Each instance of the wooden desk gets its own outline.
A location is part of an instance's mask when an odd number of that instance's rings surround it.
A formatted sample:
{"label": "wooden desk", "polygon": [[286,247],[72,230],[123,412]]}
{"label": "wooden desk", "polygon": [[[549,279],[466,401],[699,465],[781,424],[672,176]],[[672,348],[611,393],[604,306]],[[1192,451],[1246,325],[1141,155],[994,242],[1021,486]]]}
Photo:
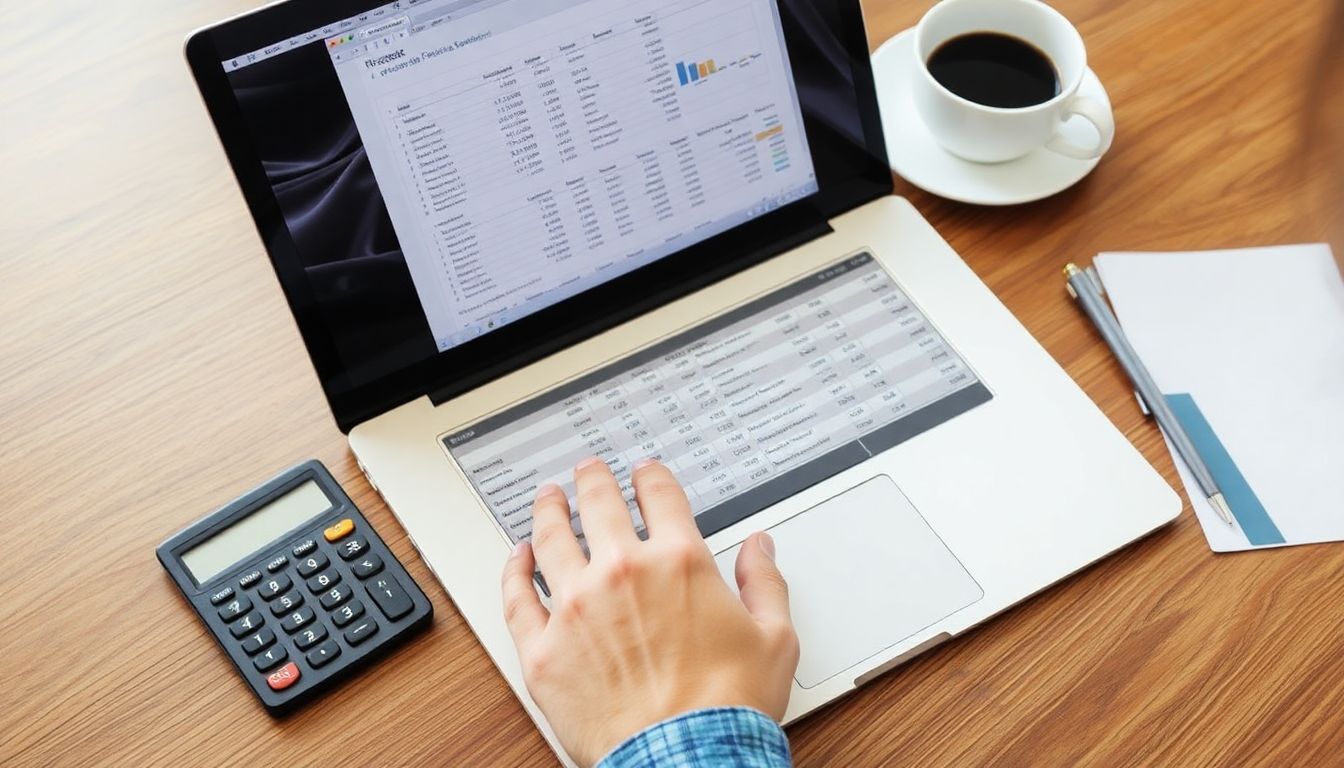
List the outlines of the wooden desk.
{"label": "wooden desk", "polygon": [[[463,622],[357,468],[327,411],[297,334],[179,54],[187,31],[253,5],[252,0],[10,3],[0,3],[6,50],[0,77],[0,474],[0,580],[0,765],[188,765],[263,761],[270,765],[402,762],[462,765],[547,765],[553,758]],[[1175,524],[789,729],[800,765],[1342,765],[1344,759],[1344,545],[1326,545],[1214,557],[1188,510]],[[1344,18],[1330,25],[1330,3],[1058,0],[1085,33],[1092,61],[1115,102],[1119,134],[1113,151],[1086,182],[1048,201],[1002,210],[965,207],[898,185],[1172,484],[1180,486],[1155,426],[1141,418],[1120,370],[1061,289],[1059,266],[1104,249],[1184,249],[1321,240],[1338,224],[1344,201],[1325,161],[1344,158],[1339,146],[1305,145],[1304,108],[1330,28],[1339,54]],[[435,628],[366,676],[291,719],[278,723],[263,714],[155,562],[152,548],[167,535],[280,467],[311,455],[327,463],[436,602]],[[916,20],[929,2],[868,2],[873,46]],[[1335,137],[1343,124],[1338,110],[1313,117]],[[1336,67],[1330,98],[1344,90]]]}

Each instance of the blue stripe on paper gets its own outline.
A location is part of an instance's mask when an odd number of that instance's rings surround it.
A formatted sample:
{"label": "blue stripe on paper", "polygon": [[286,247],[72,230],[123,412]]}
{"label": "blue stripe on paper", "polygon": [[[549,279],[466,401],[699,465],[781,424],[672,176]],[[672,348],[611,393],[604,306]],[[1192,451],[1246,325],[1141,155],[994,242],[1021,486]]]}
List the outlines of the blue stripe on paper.
{"label": "blue stripe on paper", "polygon": [[1285,539],[1196,404],[1192,396],[1185,393],[1165,395],[1167,402],[1208,468],[1239,526],[1252,545],[1257,546],[1285,543]]}

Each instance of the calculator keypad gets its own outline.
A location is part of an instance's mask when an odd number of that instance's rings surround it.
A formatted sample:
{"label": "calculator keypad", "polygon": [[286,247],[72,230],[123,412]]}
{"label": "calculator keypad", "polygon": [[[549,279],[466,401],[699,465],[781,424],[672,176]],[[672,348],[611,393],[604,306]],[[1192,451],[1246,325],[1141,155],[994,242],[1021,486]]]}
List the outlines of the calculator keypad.
{"label": "calculator keypad", "polygon": [[[370,533],[359,532],[353,519],[343,519],[264,561],[244,571],[232,585],[221,587],[209,595],[210,601],[267,687],[278,692],[298,683],[305,673],[331,666],[351,648],[365,644],[379,634],[382,618],[395,622],[413,612],[416,606],[402,583],[370,545]],[[377,606],[377,610],[365,606],[368,600]]]}

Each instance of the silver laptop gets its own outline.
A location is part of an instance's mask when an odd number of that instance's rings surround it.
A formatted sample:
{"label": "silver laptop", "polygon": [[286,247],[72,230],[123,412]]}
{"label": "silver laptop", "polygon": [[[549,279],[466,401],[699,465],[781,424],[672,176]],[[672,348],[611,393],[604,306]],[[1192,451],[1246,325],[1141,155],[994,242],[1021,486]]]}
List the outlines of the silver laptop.
{"label": "silver laptop", "polygon": [[526,690],[502,615],[498,576],[514,542],[530,536],[533,491],[547,481],[573,489],[570,469],[585,455],[602,456],[628,488],[631,463],[650,455],[670,465],[688,490],[701,531],[728,579],[739,542],[756,529],[772,531],[803,649],[786,719],[798,718],[1175,518],[1179,498],[913,208],[893,193],[857,0],[405,0],[394,2],[289,0],[193,34],[186,53],[339,425],[362,466],[558,755],[566,757]]}

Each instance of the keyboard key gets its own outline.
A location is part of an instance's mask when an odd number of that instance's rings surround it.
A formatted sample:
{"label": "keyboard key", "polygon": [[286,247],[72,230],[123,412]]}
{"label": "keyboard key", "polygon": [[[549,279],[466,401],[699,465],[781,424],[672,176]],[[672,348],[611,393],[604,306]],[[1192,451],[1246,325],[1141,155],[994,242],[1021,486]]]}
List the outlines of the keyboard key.
{"label": "keyboard key", "polygon": [[315,669],[323,666],[338,656],[341,651],[339,644],[333,639],[329,639],[307,654],[306,658],[310,666]]}
{"label": "keyboard key", "polygon": [[342,578],[340,573],[334,569],[330,569],[307,580],[307,587],[310,592],[317,594],[339,583]]}
{"label": "keyboard key", "polygon": [[310,553],[317,547],[317,543],[315,539],[308,539],[295,545],[291,551],[292,555],[296,558],[301,558],[306,556]]}
{"label": "keyboard key", "polygon": [[368,554],[355,562],[352,566],[352,570],[355,576],[361,580],[366,579],[376,574],[382,570],[383,566],[383,562],[377,554]]}
{"label": "keyboard key", "polygon": [[289,662],[284,666],[267,676],[267,684],[273,690],[279,691],[291,686],[299,680],[301,676],[298,666],[293,662]]}
{"label": "keyboard key", "polygon": [[273,614],[278,617],[282,616],[295,610],[303,604],[305,598],[302,593],[297,590],[293,590],[271,603],[271,610]]}
{"label": "keyboard key", "polygon": [[305,650],[326,638],[328,634],[326,627],[321,622],[310,625],[306,628],[299,631],[294,638],[296,646],[301,650]]}
{"label": "keyboard key", "polygon": [[279,574],[266,581],[258,590],[258,595],[263,599],[270,600],[289,589],[293,584],[289,576],[284,574]]}
{"label": "keyboard key", "polygon": [[306,578],[323,569],[329,564],[329,560],[326,555],[320,552],[316,552],[300,560],[297,567],[297,570],[300,576]]}
{"label": "keyboard key", "polygon": [[240,578],[239,583],[240,588],[246,589],[252,586],[262,578],[262,573],[260,569],[255,569]]}
{"label": "keyboard key", "polygon": [[311,607],[303,607],[291,614],[281,621],[281,627],[289,634],[293,634],[301,628],[315,620],[315,614]]}
{"label": "keyboard key", "polygon": [[345,584],[334,587],[321,595],[320,599],[320,603],[323,608],[329,611],[338,605],[346,601],[352,595],[352,588]]}
{"label": "keyboard key", "polygon": [[253,611],[229,626],[230,632],[236,638],[240,638],[264,626],[264,619],[259,611]]}
{"label": "keyboard key", "polygon": [[275,640],[275,636],[271,629],[263,627],[261,630],[244,640],[241,646],[248,655],[253,655],[270,646]]}
{"label": "keyboard key", "polygon": [[347,561],[365,554],[369,548],[368,540],[361,536],[356,536],[347,539],[337,546],[338,553],[342,559]]}
{"label": "keyboard key", "polygon": [[249,598],[244,595],[239,595],[219,609],[219,615],[224,621],[229,621],[247,612],[252,608],[252,604]]}
{"label": "keyboard key", "polygon": [[232,586],[227,586],[215,592],[210,597],[210,601],[212,605],[217,605],[233,597],[235,592]]}
{"label": "keyboard key", "polygon": [[284,568],[288,563],[288,558],[283,555],[279,555],[266,564],[266,570],[271,573],[274,573]]}
{"label": "keyboard key", "polygon": [[376,622],[370,618],[360,622],[344,633],[344,637],[347,643],[352,646],[356,646],[360,644],[377,632],[378,626]]}
{"label": "keyboard key", "polygon": [[257,670],[264,672],[276,666],[287,658],[288,653],[283,645],[275,645],[254,658],[254,664]]}
{"label": "keyboard key", "polygon": [[369,595],[389,620],[395,620],[411,612],[414,606],[411,598],[392,575],[388,574],[377,577],[364,586]]}
{"label": "keyboard key", "polygon": [[323,533],[325,539],[329,542],[335,542],[343,538],[353,532],[355,528],[353,520],[347,518],[325,529]]}
{"label": "keyboard key", "polygon": [[364,611],[364,605],[358,600],[353,600],[338,608],[332,613],[332,618],[334,623],[338,628],[343,627],[363,615]]}

